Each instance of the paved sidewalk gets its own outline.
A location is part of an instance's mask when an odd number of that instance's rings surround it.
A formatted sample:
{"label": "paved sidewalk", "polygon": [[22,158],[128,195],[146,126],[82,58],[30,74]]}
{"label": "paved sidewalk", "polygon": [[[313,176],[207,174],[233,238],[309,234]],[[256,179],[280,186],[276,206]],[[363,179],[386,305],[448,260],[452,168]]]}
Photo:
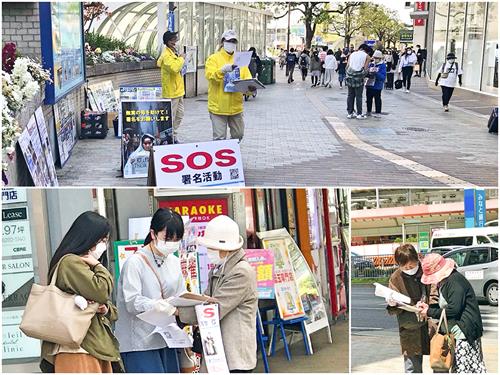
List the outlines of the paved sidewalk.
{"label": "paved sidewalk", "polygon": [[[247,186],[442,186],[449,180],[485,186],[497,186],[497,135],[487,134],[485,116],[453,108],[446,114],[434,99],[424,100],[421,94],[407,94],[397,91],[383,93],[383,111],[388,114],[362,121],[345,119],[346,89],[311,88],[309,82],[296,81],[289,86],[285,81],[284,72],[277,69],[277,83],[259,92],[257,97],[245,103],[245,135],[241,147]],[[145,186],[146,180],[117,178],[120,167],[120,140],[111,135],[105,140],[82,140],[78,142],[68,163],[58,174],[60,185],[101,186]],[[211,125],[207,110],[207,96],[185,100],[186,114],[179,133],[181,142],[211,141]],[[335,123],[341,124],[352,133],[350,137],[343,137]],[[373,152],[367,152],[363,144],[369,144]]]}

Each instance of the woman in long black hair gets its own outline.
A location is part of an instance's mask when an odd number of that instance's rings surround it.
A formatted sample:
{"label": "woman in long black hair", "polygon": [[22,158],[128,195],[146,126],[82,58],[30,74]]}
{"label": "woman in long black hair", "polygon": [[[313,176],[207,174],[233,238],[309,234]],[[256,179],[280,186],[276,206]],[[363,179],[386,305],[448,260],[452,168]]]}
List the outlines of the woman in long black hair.
{"label": "woman in long black hair", "polygon": [[74,222],[64,237],[51,260],[49,270],[49,280],[51,279],[58,263],[56,286],[63,291],[78,296],[82,296],[89,303],[99,302],[97,314],[92,318],[90,327],[82,343],[80,348],[72,348],[44,341],[42,345],[42,358],[41,369],[45,372],[57,372],[108,373],[113,372],[113,368],[121,368],[121,360],[118,347],[118,342],[113,334],[111,323],[117,320],[117,310],[110,300],[113,287],[113,277],[107,269],[107,250],[111,226],[107,219],[91,210],[81,214]]}

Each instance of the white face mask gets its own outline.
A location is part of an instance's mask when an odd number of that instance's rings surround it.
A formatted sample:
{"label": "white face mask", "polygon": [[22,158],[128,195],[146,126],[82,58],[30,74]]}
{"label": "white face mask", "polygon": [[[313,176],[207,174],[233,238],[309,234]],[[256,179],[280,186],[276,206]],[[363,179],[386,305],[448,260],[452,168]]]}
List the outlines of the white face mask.
{"label": "white face mask", "polygon": [[91,251],[90,250],[90,255],[94,257],[96,260],[100,259],[103,253],[106,252],[107,248],[107,244],[104,242],[99,242],[96,246],[95,250]]}
{"label": "white face mask", "polygon": [[220,255],[219,251],[208,249],[207,250],[207,255],[208,259],[211,264],[218,265],[222,264],[222,263],[224,259],[220,257]]}
{"label": "white face mask", "polygon": [[448,63],[453,64],[455,61],[455,59],[448,59],[448,61],[447,59]]}
{"label": "white face mask", "polygon": [[169,241],[157,240],[155,245],[158,251],[160,252],[165,256],[172,254],[179,250],[180,242],[181,241]]}
{"label": "white face mask", "polygon": [[407,270],[404,270],[402,271],[408,275],[415,275],[418,271],[419,267],[418,263],[417,266],[411,269]]}
{"label": "white face mask", "polygon": [[225,41],[223,44],[223,47],[226,52],[230,54],[234,53],[236,50],[237,45],[236,43],[228,42]]}

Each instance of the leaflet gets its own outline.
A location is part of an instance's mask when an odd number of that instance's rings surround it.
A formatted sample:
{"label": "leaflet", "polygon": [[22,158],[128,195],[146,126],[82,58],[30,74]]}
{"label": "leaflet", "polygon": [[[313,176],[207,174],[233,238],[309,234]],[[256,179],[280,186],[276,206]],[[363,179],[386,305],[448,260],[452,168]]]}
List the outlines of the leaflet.
{"label": "leaflet", "polygon": [[236,65],[241,68],[242,67],[247,67],[250,63],[252,55],[252,51],[245,51],[243,52],[235,52],[234,59],[234,65]]}
{"label": "leaflet", "polygon": [[193,340],[191,336],[187,332],[182,330],[177,324],[173,323],[164,328],[160,327],[156,327],[154,331],[150,334],[154,334],[156,333],[160,334],[167,344],[168,348],[189,348],[193,346]]}
{"label": "leaflet", "polygon": [[176,322],[175,316],[171,315],[168,315],[164,312],[160,312],[153,309],[139,314],[138,313],[137,317],[146,322],[155,326],[160,327],[165,329],[171,324]]}
{"label": "leaflet", "polygon": [[376,287],[375,291],[375,295],[381,297],[388,299],[386,298],[391,298],[399,304],[408,304],[412,303],[410,297],[393,290],[378,283],[377,283],[372,284]]}

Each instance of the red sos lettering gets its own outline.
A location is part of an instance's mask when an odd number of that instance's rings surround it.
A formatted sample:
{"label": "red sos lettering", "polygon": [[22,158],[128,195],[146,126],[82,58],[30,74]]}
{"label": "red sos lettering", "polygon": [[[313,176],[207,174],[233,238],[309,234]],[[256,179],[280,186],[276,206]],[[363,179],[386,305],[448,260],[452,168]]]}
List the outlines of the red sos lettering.
{"label": "red sos lettering", "polygon": [[[190,168],[196,170],[202,170],[211,167],[214,162],[214,158],[210,153],[203,151],[197,151],[187,156],[185,163],[183,160],[183,156],[178,154],[169,154],[161,158],[161,164],[164,166],[160,169],[166,173],[174,173],[182,171],[185,167],[185,164]],[[237,158],[232,154],[236,153],[230,149],[223,149],[215,152],[215,165],[222,167],[229,167],[237,163]]]}
{"label": "red sos lettering", "polygon": [[213,307],[206,307],[203,311],[204,317],[207,318],[213,318],[215,315],[215,308]]}

